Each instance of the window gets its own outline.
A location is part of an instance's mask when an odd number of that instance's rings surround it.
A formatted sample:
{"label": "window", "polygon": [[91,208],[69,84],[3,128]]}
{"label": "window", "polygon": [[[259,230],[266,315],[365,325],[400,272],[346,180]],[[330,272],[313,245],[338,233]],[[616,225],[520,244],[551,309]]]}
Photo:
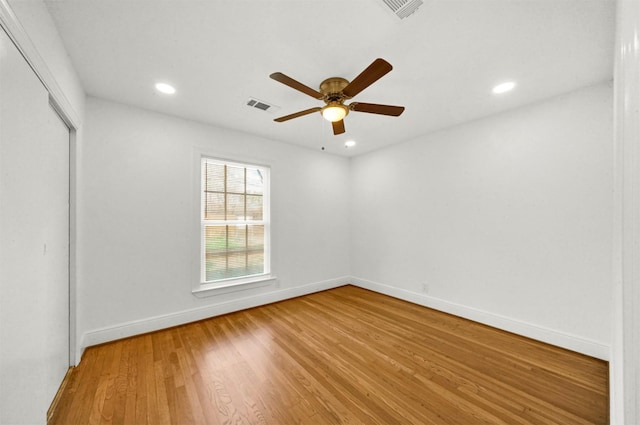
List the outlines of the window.
{"label": "window", "polygon": [[243,279],[268,275],[270,271],[269,248],[269,169],[265,167],[231,162],[208,158],[201,158],[201,283],[224,286],[244,282]]}

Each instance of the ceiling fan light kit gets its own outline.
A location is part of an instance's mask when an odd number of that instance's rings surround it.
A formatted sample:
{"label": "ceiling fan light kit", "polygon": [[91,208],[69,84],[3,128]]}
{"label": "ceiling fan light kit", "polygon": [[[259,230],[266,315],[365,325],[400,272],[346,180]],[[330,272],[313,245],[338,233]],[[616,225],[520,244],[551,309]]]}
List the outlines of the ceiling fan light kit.
{"label": "ceiling fan light kit", "polygon": [[316,99],[325,101],[326,106],[312,108],[274,119],[278,122],[282,122],[319,111],[325,119],[332,122],[334,135],[345,133],[344,119],[350,111],[369,113],[392,116],[399,116],[404,111],[404,107],[400,106],[383,105],[366,103],[352,103],[345,106],[344,101],[352,98],[392,70],[392,66],[386,60],[378,58],[361,73],[350,82],[344,78],[336,77],[326,79],[319,85],[319,92],[279,72],[272,73],[269,77]]}
{"label": "ceiling fan light kit", "polygon": [[344,105],[337,102],[332,102],[327,105],[323,107],[321,112],[323,117],[327,120],[331,122],[336,122],[342,120],[348,113],[349,109]]}

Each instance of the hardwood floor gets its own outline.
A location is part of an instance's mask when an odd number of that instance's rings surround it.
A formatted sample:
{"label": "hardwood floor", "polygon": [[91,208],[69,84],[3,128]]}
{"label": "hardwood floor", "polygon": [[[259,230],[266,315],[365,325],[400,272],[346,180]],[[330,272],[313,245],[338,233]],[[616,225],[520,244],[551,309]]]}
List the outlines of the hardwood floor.
{"label": "hardwood floor", "polygon": [[540,423],[575,424],[608,424],[608,363],[352,286],[348,286],[86,349],[80,365],[73,371],[49,424],[385,424],[515,424]]}

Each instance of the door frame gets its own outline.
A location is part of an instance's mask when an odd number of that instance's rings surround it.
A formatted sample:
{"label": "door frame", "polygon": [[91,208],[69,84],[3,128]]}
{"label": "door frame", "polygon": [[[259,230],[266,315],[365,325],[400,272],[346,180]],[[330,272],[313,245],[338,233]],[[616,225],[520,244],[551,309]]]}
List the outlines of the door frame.
{"label": "door frame", "polygon": [[68,354],[68,366],[75,365],[74,352],[73,348],[76,342],[72,340],[73,329],[71,315],[72,317],[72,299],[71,288],[72,274],[73,270],[71,258],[74,252],[71,242],[73,238],[72,224],[74,221],[72,218],[72,175],[73,159],[75,155],[72,151],[72,147],[71,128],[68,122],[60,112],[59,108],[49,93],[49,105],[51,109],[60,120],[61,124],[66,127],[68,136],[67,141],[68,156],[67,193],[68,211],[67,209],[68,229],[67,241],[68,245],[68,258],[67,265],[68,281],[67,285],[68,297],[68,336],[69,351]]}

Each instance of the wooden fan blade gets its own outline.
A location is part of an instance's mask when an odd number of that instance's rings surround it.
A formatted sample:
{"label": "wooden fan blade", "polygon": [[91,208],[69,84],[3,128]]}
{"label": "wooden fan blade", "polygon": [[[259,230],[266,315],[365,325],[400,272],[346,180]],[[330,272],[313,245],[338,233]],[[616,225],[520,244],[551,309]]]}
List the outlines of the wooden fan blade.
{"label": "wooden fan blade", "polygon": [[350,110],[361,112],[378,114],[392,116],[398,116],[402,114],[405,108],[401,106],[383,105],[378,104],[362,103],[356,102],[349,105]]}
{"label": "wooden fan blade", "polygon": [[313,108],[312,108],[294,113],[289,115],[284,116],[274,119],[274,121],[278,122],[282,122],[309,114],[320,111],[323,108],[317,107]]}
{"label": "wooden fan blade", "polygon": [[332,124],[334,135],[338,135],[344,133],[345,131],[344,120],[339,120],[341,121],[332,122]]}
{"label": "wooden fan blade", "polygon": [[392,66],[386,61],[384,59],[378,58],[361,73],[350,82],[341,92],[348,97],[353,97],[368,87],[383,76],[392,70]]}
{"label": "wooden fan blade", "polygon": [[283,74],[279,72],[277,72],[270,75],[270,78],[308,95],[316,99],[320,100],[324,98],[323,94]]}

